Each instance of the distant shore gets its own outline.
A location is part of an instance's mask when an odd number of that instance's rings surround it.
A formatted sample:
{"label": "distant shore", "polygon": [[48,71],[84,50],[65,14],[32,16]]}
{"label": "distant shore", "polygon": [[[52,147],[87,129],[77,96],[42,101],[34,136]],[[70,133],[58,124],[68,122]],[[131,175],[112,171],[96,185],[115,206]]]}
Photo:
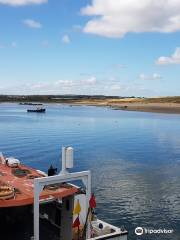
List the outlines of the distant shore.
{"label": "distant shore", "polygon": [[29,104],[33,105],[49,103],[55,103],[72,105],[80,105],[99,106],[107,107],[111,108],[115,110],[136,111],[146,112],[165,113],[180,114],[180,96],[170,97],[145,98],[128,97],[106,96],[98,96],[76,95],[33,95],[28,96],[0,95],[0,103],[7,102],[14,102],[18,103],[22,105],[27,105]]}
{"label": "distant shore", "polygon": [[73,105],[83,105],[108,107],[115,110],[134,111],[146,112],[163,113],[176,114],[180,114],[180,104],[178,103],[149,103],[137,102],[119,103],[114,104],[107,103],[109,104],[103,103],[96,103],[88,102],[82,101],[84,102],[74,102]]}
{"label": "distant shore", "polygon": [[171,104],[167,103],[145,103],[147,104],[141,103],[130,103],[125,106],[117,105],[119,106],[113,107],[118,110],[119,109],[129,111],[135,111],[148,112],[163,113],[176,114],[180,114],[180,104],[172,103]]}

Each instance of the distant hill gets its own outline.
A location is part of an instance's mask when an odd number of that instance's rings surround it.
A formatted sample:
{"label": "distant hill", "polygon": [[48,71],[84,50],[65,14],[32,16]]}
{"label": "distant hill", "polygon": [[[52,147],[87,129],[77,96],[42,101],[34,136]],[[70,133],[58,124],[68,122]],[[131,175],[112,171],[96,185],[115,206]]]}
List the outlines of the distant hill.
{"label": "distant hill", "polygon": [[136,97],[133,96],[129,97],[112,96],[96,95],[0,95],[0,102],[27,102],[58,103],[71,103],[71,104],[75,103],[82,104],[100,104],[107,105],[113,103],[118,103],[122,102],[125,103],[125,102],[129,103],[133,102],[152,103],[180,103],[180,96],[166,97],[156,97],[152,98]]}
{"label": "distant hill", "polygon": [[23,101],[24,102],[68,102],[84,100],[96,100],[115,99],[123,99],[126,97],[113,96],[95,95],[0,95],[0,102],[19,102]]}

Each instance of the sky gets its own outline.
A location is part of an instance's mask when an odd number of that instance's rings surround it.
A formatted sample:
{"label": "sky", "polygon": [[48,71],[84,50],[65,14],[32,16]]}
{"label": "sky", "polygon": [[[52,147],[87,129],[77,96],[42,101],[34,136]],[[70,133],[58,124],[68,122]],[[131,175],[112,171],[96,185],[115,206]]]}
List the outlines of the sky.
{"label": "sky", "polygon": [[0,0],[0,94],[79,94],[154,97],[161,96],[178,96],[180,91],[180,0],[174,0],[61,0]]}

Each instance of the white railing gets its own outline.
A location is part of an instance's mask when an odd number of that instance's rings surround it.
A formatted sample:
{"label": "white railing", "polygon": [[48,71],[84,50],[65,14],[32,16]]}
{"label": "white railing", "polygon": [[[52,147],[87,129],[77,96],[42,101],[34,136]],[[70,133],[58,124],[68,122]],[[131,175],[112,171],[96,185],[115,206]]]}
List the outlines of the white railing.
{"label": "white railing", "polygon": [[[43,189],[45,185],[54,184],[58,183],[75,181],[80,180],[82,181],[86,188],[86,212],[88,212],[89,201],[91,196],[91,172],[89,171],[84,171],[82,172],[70,173],[55,175],[55,176],[39,178],[34,179],[34,240],[39,240],[39,202],[40,202],[39,198],[40,194]],[[90,226],[88,222],[87,233],[87,238],[90,238]]]}

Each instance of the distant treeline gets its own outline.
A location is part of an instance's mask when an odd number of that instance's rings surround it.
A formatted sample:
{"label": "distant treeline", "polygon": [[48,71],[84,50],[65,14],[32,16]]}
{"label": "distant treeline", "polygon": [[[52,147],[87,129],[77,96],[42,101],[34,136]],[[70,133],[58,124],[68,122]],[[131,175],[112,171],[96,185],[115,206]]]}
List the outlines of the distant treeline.
{"label": "distant treeline", "polygon": [[149,98],[130,96],[126,97],[116,96],[93,95],[0,95],[0,102],[10,102],[29,103],[33,102],[44,103],[80,103],[84,101],[91,103],[96,102],[103,102],[107,101],[109,102],[117,100],[118,102],[122,99],[127,99],[128,102],[130,97],[131,99],[134,98],[134,103],[137,99],[138,102],[160,103],[180,103],[180,96],[164,97]]}
{"label": "distant treeline", "polygon": [[[0,102],[69,102],[87,100],[98,100],[115,99],[122,99],[127,97],[112,96],[96,95],[0,95]],[[132,97],[133,99],[133,96]]]}

